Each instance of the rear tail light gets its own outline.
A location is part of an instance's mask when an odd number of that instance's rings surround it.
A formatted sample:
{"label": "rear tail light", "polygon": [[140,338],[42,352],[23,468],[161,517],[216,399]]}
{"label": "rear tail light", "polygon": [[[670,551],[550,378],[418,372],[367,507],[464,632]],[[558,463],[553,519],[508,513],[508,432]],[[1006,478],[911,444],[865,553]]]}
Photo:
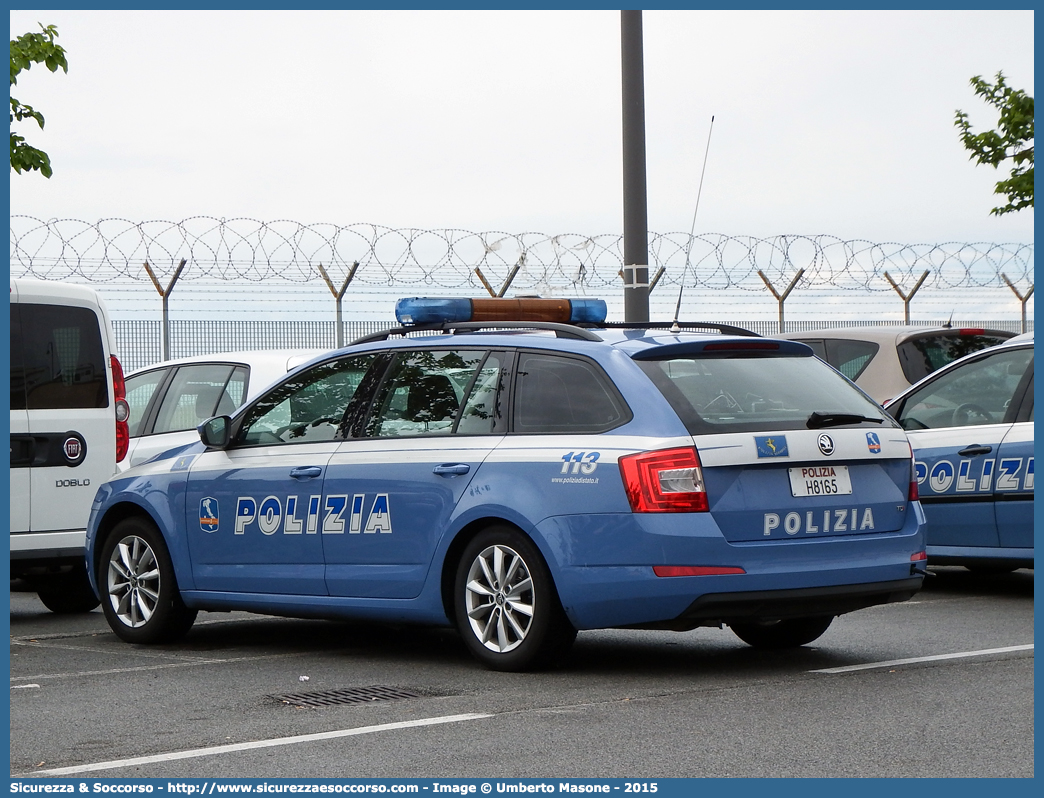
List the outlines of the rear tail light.
{"label": "rear tail light", "polygon": [[632,512],[705,512],[710,509],[703,480],[700,461],[695,446],[642,453],[621,457],[619,461],[621,474]]}
{"label": "rear tail light", "polygon": [[910,558],[911,562],[927,561],[927,555],[926,551],[920,551],[912,554]]}
{"label": "rear tail light", "polygon": [[129,425],[130,409],[126,399],[126,388],[124,374],[121,364],[115,355],[110,355],[110,361],[112,376],[116,424],[115,430],[116,452],[116,461],[120,462],[125,458],[129,449]]}

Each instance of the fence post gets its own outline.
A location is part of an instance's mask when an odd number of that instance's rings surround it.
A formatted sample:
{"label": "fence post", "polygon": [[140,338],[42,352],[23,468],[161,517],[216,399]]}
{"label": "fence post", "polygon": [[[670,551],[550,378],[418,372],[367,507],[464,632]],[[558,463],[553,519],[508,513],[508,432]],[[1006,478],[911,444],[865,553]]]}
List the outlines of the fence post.
{"label": "fence post", "polygon": [[762,270],[758,270],[758,274],[778,302],[778,331],[781,335],[785,332],[784,311],[784,304],[790,293],[796,286],[805,271],[801,268],[782,294],[779,294]]}
{"label": "fence post", "polygon": [[182,258],[166,290],[163,289],[148,262],[144,262],[144,267],[162,299],[162,360],[170,360],[170,336],[168,299],[186,264],[186,259]]}
{"label": "fence post", "polygon": [[1021,295],[1009,278],[1002,272],[1001,277],[1017,297],[1021,303],[1021,333],[1027,332],[1027,317],[1026,306],[1028,299],[1033,295],[1035,285],[1031,284],[1028,291],[1025,295]]}
{"label": "fence post", "polygon": [[342,300],[346,290],[359,266],[359,262],[355,260],[339,292],[334,286],[330,278],[320,262],[317,268],[335,299],[336,305],[336,312],[335,316],[336,330],[335,336],[336,348],[344,347],[343,332],[342,309]]}
{"label": "fence post", "polygon": [[910,324],[910,302],[925,280],[928,276],[930,271],[926,269],[908,295],[904,295],[897,283],[891,278],[887,271],[883,274],[896,292],[904,300],[904,324]]}

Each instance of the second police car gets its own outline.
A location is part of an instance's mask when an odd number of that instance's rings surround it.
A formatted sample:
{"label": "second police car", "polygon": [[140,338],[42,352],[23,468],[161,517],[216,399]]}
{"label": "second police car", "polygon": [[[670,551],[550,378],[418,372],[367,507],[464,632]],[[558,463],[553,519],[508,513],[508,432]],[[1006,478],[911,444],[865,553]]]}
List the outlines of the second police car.
{"label": "second police car", "polygon": [[819,638],[837,614],[910,598],[922,584],[925,556],[924,523],[907,435],[894,420],[802,344],[720,332],[682,332],[608,324],[601,300],[409,299],[396,304],[401,329],[365,339],[304,364],[232,415],[212,418],[200,426],[201,443],[170,451],[107,482],[96,496],[88,531],[88,559],[108,622],[119,637],[137,643],[168,641],[186,633],[199,610],[241,610],[302,617],[338,617],[457,626],[470,652],[492,669],[519,670],[543,666],[567,651],[578,630],[617,627],[683,630],[727,624],[744,642],[763,647],[798,646]]}
{"label": "second police car", "polygon": [[1034,349],[1032,336],[1019,338],[969,355],[937,371],[884,405],[907,431],[915,452],[915,468],[927,519],[927,550],[930,564],[961,565],[978,571],[995,573],[1034,567]]}

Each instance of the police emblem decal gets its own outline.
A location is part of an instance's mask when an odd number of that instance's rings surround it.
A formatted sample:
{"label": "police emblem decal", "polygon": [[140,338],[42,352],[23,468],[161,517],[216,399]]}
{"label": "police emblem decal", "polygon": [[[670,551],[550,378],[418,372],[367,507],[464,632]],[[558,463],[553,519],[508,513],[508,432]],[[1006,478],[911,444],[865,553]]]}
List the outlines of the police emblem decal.
{"label": "police emblem decal", "polygon": [[823,455],[830,456],[834,451],[834,443],[831,437],[825,433],[818,436],[818,441],[817,441],[819,449]]}
{"label": "police emblem decal", "polygon": [[215,532],[219,529],[219,511],[217,499],[210,497],[201,498],[199,515],[200,521],[200,527],[202,531],[210,533]]}
{"label": "police emblem decal", "polygon": [[869,431],[866,435],[868,450],[874,454],[879,454],[882,449],[878,435]]}
{"label": "police emblem decal", "polygon": [[758,458],[771,457],[780,457],[789,456],[786,438],[782,435],[774,436],[755,436],[755,441]]}

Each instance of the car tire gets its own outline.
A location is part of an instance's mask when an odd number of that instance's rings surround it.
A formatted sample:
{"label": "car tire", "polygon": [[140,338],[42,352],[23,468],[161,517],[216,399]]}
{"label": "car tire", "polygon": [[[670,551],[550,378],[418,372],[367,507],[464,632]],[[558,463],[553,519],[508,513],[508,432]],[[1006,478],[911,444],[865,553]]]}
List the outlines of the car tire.
{"label": "car tire", "polygon": [[97,574],[103,609],[108,623],[117,636],[130,643],[153,643],[170,642],[185,635],[195,620],[198,611],[186,607],[181,598],[171,560],[162,536],[150,520],[134,516],[118,523],[103,545]]}
{"label": "car tire", "polygon": [[742,640],[755,648],[768,649],[790,648],[805,645],[817,639],[825,632],[832,622],[834,616],[816,616],[809,617],[768,621],[756,621],[729,624],[732,631]]}
{"label": "car tire", "polygon": [[40,600],[49,610],[57,614],[73,614],[90,612],[100,604],[99,600],[90,584],[85,565],[75,566],[71,572],[48,578],[38,588],[37,593]]}
{"label": "car tire", "polygon": [[517,529],[504,525],[487,528],[479,533],[465,548],[458,565],[454,582],[454,606],[457,626],[471,654],[490,669],[501,671],[524,671],[537,669],[554,663],[568,651],[576,636],[576,630],[569,622],[559,600],[550,571],[536,546]]}

